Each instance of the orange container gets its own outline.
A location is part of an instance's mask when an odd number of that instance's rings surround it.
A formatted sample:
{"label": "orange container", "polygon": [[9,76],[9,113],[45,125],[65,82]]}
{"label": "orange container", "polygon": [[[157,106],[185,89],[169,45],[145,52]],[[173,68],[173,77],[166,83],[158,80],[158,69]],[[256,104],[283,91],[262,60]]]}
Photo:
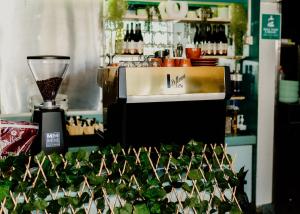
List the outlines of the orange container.
{"label": "orange container", "polygon": [[181,59],[180,61],[180,65],[178,66],[183,67],[191,67],[192,66],[191,61],[190,59],[186,58],[185,59]]}
{"label": "orange container", "polygon": [[163,65],[161,66],[166,67],[174,67],[175,65],[175,59],[171,58],[165,58],[163,62]]}
{"label": "orange container", "polygon": [[201,48],[185,48],[186,53],[186,57],[189,58],[200,58],[201,54]]}

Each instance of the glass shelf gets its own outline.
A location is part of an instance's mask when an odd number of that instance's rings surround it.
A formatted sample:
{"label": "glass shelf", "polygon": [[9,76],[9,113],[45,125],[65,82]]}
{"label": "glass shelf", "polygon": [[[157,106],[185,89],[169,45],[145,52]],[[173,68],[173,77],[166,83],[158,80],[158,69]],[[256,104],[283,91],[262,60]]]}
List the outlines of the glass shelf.
{"label": "glass shelf", "polygon": [[[170,18],[159,20],[157,16],[154,16],[151,21],[166,21],[183,22],[199,22],[203,21],[202,19],[198,18],[185,18],[178,20],[170,19]],[[147,15],[137,15],[127,14],[122,18],[125,20],[145,21],[149,20]],[[207,18],[207,22],[214,23],[230,24],[230,20],[228,19],[213,18],[209,18],[208,20]]]}

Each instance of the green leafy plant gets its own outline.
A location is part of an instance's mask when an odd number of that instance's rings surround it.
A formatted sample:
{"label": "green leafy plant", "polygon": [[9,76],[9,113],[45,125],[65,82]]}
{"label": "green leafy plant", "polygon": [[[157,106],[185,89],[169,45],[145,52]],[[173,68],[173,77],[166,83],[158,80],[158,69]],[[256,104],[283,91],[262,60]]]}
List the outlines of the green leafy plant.
{"label": "green leafy plant", "polygon": [[[88,213],[92,203],[96,205],[98,212],[104,213],[111,212],[123,214],[172,213],[181,213],[192,210],[196,213],[242,213],[236,193],[244,181],[245,172],[241,169],[238,174],[231,169],[232,161],[230,155],[226,153],[223,145],[211,145],[193,141],[183,146],[175,145],[162,145],[158,147],[123,148],[119,145],[107,145],[96,151],[90,153],[83,150],[76,152],[67,152],[64,156],[56,154],[46,155],[42,153],[35,156],[21,155],[15,157],[11,156],[0,159],[0,203],[11,213],[29,213],[35,210],[51,213]],[[110,199],[115,196],[115,201]]]}
{"label": "green leafy plant", "polygon": [[239,4],[232,4],[232,17],[230,25],[230,32],[233,36],[234,41],[235,45],[235,54],[236,56],[240,56],[243,55],[243,46],[244,42],[243,42],[245,34],[246,34],[247,30],[247,13],[243,5]]}
{"label": "green leafy plant", "polygon": [[128,6],[128,4],[126,0],[108,0],[108,15],[107,19],[114,22],[122,21],[123,17],[126,13]]}
{"label": "green leafy plant", "polygon": [[145,7],[147,14],[147,20],[145,22],[145,27],[148,32],[152,31],[151,30],[151,24],[153,20],[154,15],[157,15],[158,21],[162,21],[162,18],[160,12],[158,8],[158,6],[146,6],[146,9]]}

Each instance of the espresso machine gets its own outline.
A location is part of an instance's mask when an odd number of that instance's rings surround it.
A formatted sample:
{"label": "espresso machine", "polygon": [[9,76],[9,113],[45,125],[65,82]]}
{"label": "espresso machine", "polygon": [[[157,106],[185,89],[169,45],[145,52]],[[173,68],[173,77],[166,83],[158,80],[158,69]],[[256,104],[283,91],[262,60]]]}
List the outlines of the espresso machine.
{"label": "espresso machine", "polygon": [[55,102],[56,96],[70,63],[70,57],[68,56],[42,55],[44,56],[28,56],[27,61],[34,78],[36,82],[43,99],[43,103],[39,107],[38,109],[34,110],[33,114],[32,121],[39,124],[39,132],[38,136],[33,143],[31,149],[31,153],[35,154],[43,150],[46,154],[54,152],[60,153],[64,152],[65,144],[65,135],[66,131],[65,118],[64,110],[59,107]]}
{"label": "espresso machine", "polygon": [[226,101],[230,96],[230,88],[229,67],[215,66],[201,66],[197,67],[110,67],[99,69],[98,78],[98,84],[102,87],[103,99],[103,117],[104,129],[106,141],[113,143],[120,143],[124,146],[155,146],[162,143],[169,144],[186,144],[192,139],[206,143],[211,143],[222,144],[225,140],[225,129]]}

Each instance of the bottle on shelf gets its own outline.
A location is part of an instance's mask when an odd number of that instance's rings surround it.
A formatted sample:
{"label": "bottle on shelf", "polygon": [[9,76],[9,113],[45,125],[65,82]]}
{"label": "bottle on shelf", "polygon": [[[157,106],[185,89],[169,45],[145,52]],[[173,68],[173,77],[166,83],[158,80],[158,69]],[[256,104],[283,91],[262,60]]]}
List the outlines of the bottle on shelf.
{"label": "bottle on shelf", "polygon": [[175,45],[174,47],[174,51],[173,53],[174,57],[182,57],[183,53],[183,46],[181,37],[181,33],[179,32],[177,32],[177,38],[178,36],[177,41],[176,47]]}
{"label": "bottle on shelf", "polygon": [[127,24],[126,31],[123,42],[123,54],[129,54],[129,24]]}
{"label": "bottle on shelf", "polygon": [[237,120],[238,124],[238,129],[239,133],[242,133],[246,131],[247,129],[247,124],[246,126],[244,116],[243,114],[239,114],[238,117],[238,122]]}
{"label": "bottle on shelf", "polygon": [[136,25],[138,26],[136,34],[137,34],[136,37],[137,37],[136,42],[137,40],[137,54],[142,55],[144,51],[144,42],[141,29],[141,24]]}
{"label": "bottle on shelf", "polygon": [[206,51],[206,55],[211,56],[209,55],[213,55],[213,43],[214,41],[212,39],[212,33],[211,26],[212,25],[208,24],[206,26],[206,47],[207,45]]}
{"label": "bottle on shelf", "polygon": [[238,117],[239,107],[236,105],[234,105],[233,108],[232,124],[232,134],[235,135],[238,133]]}
{"label": "bottle on shelf", "polygon": [[129,54],[135,54],[136,52],[136,45],[137,47],[136,42],[134,30],[133,23],[131,23],[131,27],[129,37],[128,41],[129,39],[129,49],[128,47],[129,51]]}
{"label": "bottle on shelf", "polygon": [[225,31],[225,25],[220,25],[219,30],[220,39],[219,41],[220,43],[219,48],[220,46],[219,51],[219,55],[221,55],[226,56],[228,51],[228,42],[227,37]]}
{"label": "bottle on shelf", "polygon": [[241,91],[242,85],[243,76],[240,70],[240,63],[237,63],[236,76],[236,85],[235,83],[236,87],[234,93],[236,96],[240,96],[241,95]]}
{"label": "bottle on shelf", "polygon": [[216,56],[217,54],[218,56],[218,48],[219,38],[217,25],[213,25],[212,30],[211,41],[212,45],[211,43],[212,47],[212,55]]}
{"label": "bottle on shelf", "polygon": [[198,37],[198,42],[200,46],[201,50],[201,52],[205,55],[207,51],[207,38],[206,27],[206,23],[203,23],[203,21],[200,25]]}
{"label": "bottle on shelf", "polygon": [[235,94],[236,89],[234,88],[238,87],[236,85],[236,74],[235,70],[231,70],[230,75],[231,90],[231,91],[234,96]]}
{"label": "bottle on shelf", "polygon": [[253,69],[253,66],[251,65],[249,65],[249,83],[250,87],[249,92],[250,90],[249,95],[249,97],[254,97],[255,95],[255,85],[254,87],[255,81],[255,77]]}

